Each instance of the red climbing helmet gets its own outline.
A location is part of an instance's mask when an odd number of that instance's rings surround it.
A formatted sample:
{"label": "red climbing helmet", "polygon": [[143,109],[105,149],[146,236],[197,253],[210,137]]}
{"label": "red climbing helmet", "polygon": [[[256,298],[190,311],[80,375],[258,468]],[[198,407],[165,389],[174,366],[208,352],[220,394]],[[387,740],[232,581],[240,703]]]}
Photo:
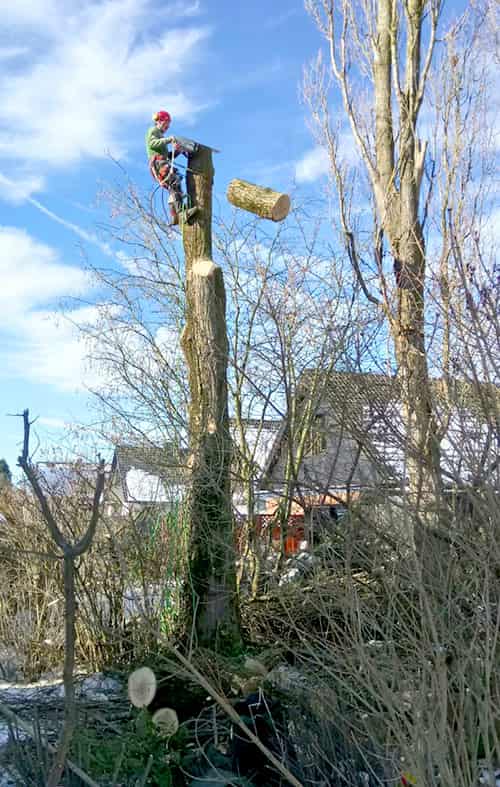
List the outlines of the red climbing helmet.
{"label": "red climbing helmet", "polygon": [[162,110],[160,110],[153,115],[153,120],[156,122],[162,122],[162,123],[166,121],[171,122],[171,118],[170,114],[166,111]]}

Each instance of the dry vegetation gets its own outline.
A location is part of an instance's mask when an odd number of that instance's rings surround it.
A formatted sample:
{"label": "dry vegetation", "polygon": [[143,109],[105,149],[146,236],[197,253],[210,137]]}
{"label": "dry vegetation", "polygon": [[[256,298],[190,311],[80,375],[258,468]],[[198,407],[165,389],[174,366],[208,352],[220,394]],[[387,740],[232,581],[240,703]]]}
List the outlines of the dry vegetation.
{"label": "dry vegetation", "polygon": [[[328,152],[336,198],[334,251],[311,214],[296,210],[272,238],[258,224],[219,221],[213,250],[224,269],[228,299],[228,394],[239,442],[232,480],[250,512],[243,534],[249,563],[240,562],[239,602],[244,643],[224,652],[198,648],[195,633],[184,625],[186,598],[180,590],[190,559],[185,517],[181,510],[153,518],[101,514],[89,550],[75,556],[75,672],[104,671],[121,679],[123,689],[113,706],[78,701],[65,771],[56,781],[65,785],[203,787],[211,785],[349,787],[415,784],[419,787],[495,787],[495,769],[500,768],[500,592],[499,442],[500,427],[499,278],[487,222],[495,157],[487,121],[492,8],[477,2],[445,37],[437,29],[442,3],[392,2],[337,4],[345,23],[337,28],[331,0],[307,0],[306,4],[329,46],[330,63],[319,57],[306,76],[305,91],[316,135]],[[104,408],[103,435],[117,431],[137,445],[150,437],[186,452],[188,394],[184,361],[171,341],[185,321],[184,269],[161,223],[132,189],[114,196],[115,237],[138,255],[126,272],[100,271],[95,274],[107,296],[98,325],[87,330],[94,362],[106,369],[107,385],[97,393]],[[60,671],[67,652],[68,593],[63,574],[64,549],[57,548],[47,526],[52,516],[67,544],[78,544],[89,526],[89,482],[64,495],[46,487],[47,511],[43,515],[30,487],[0,487],[0,678],[34,681]],[[377,427],[402,455],[399,477],[371,456],[377,479],[366,494],[350,494],[368,434],[353,436],[354,463],[342,480],[347,515],[313,544],[307,568],[285,583],[285,527],[293,506],[329,491],[336,466],[328,467],[323,488],[308,488],[303,470],[317,430],[317,406],[325,394],[324,382],[335,369],[399,373],[401,422],[387,409]],[[282,531],[272,562],[258,539],[256,489],[262,472],[245,428],[256,419],[283,419],[282,476],[278,478]],[[22,786],[45,787],[54,778],[53,759],[62,752],[58,730],[65,703],[53,701],[52,714],[32,703],[10,721],[21,730],[32,724],[27,740],[15,734],[6,755],[15,761]],[[157,688],[149,702],[131,709],[123,686],[139,666],[154,670]],[[337,85],[360,155],[356,165],[344,158],[343,126],[330,116],[331,86]],[[462,405],[451,446],[448,427],[455,417],[455,393],[474,390],[475,408]],[[165,707],[175,710],[180,726],[166,736],[154,721]],[[233,544],[210,540],[210,550],[226,565],[235,558]],[[423,99],[431,128],[428,148],[417,139]],[[334,415],[340,433],[352,426],[347,398]],[[374,96],[365,97],[366,74],[374,76]],[[203,540],[196,545],[203,562]]]}
{"label": "dry vegetation", "polygon": [[[319,785],[395,783],[403,771],[412,774],[418,784],[469,787],[476,784],[480,767],[496,765],[500,746],[497,708],[499,702],[500,560],[496,498],[478,493],[469,500],[468,516],[449,510],[449,532],[453,533],[447,577],[431,592],[424,587],[413,551],[393,540],[394,531],[404,527],[405,512],[393,504],[354,508],[342,530],[316,547],[316,562],[308,577],[241,601],[247,652],[257,658],[257,666],[244,667],[244,652],[225,659],[209,651],[195,651],[187,665],[179,661],[167,630],[173,622],[168,608],[140,609],[128,620],[124,608],[124,590],[132,583],[146,588],[171,575],[172,541],[168,550],[159,549],[157,540],[150,543],[134,522],[102,523],[91,551],[79,562],[77,574],[78,619],[76,648],[79,671],[111,668],[123,676],[145,662],[151,664],[159,677],[159,697],[151,712],[166,704],[176,709],[181,723],[167,748],[142,711],[131,715],[122,698],[119,714],[81,707],[71,756],[97,784],[138,784],[146,773],[144,784],[185,784],[186,774],[202,774],[205,759],[223,774],[231,761],[224,757],[231,740],[227,707],[259,687],[264,689],[271,727],[255,729],[291,776],[288,780],[265,767],[265,780],[250,783]],[[60,667],[63,651],[61,614],[62,578],[44,524],[29,495],[12,489],[2,495],[2,510],[9,526],[3,529],[1,643],[5,643],[7,656],[14,653],[26,680]],[[46,784],[32,748],[18,742],[27,784]],[[146,752],[127,759],[115,739],[117,725],[128,745]],[[78,508],[73,508],[66,521],[74,536],[79,531]],[[129,781],[112,782],[112,773],[122,768]],[[68,770],[65,784],[80,784],[79,777]],[[102,758],[96,755],[105,735],[107,740]],[[51,759],[43,746],[47,768]]]}

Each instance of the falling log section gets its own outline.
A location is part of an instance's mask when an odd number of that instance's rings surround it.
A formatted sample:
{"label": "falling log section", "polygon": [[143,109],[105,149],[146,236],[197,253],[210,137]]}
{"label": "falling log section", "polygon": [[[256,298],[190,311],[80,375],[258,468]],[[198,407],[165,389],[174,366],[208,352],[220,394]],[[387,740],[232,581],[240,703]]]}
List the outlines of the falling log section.
{"label": "falling log section", "polygon": [[269,188],[259,186],[243,180],[235,179],[230,182],[227,192],[227,198],[230,203],[236,207],[243,209],[263,218],[278,222],[286,218],[290,209],[290,199],[288,195],[284,193],[277,192]]}
{"label": "falling log section", "polygon": [[213,176],[212,151],[202,145],[190,159],[190,168],[187,175],[187,188],[191,203],[201,208],[191,224],[184,224],[182,229],[186,272],[186,324],[180,340],[188,367],[190,394],[189,422],[191,483],[188,517],[190,533],[189,562],[190,585],[186,595],[187,617],[198,645],[231,652],[241,642],[236,585],[235,557],[230,482],[231,448],[227,396],[228,343],[225,311],[226,299],[222,269],[212,261],[212,190]]}

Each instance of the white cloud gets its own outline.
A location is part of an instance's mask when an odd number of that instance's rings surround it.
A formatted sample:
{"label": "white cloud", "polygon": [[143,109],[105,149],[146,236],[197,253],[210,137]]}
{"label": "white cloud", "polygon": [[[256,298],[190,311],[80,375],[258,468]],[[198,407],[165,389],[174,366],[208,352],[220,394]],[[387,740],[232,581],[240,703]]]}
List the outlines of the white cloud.
{"label": "white cloud", "polygon": [[56,429],[61,430],[67,428],[68,424],[67,422],[60,418],[54,417],[47,417],[43,416],[37,419],[37,425],[41,425],[46,427],[50,429]]}
{"label": "white cloud", "polygon": [[0,61],[10,60],[21,56],[25,57],[29,52],[28,47],[10,46],[4,47],[0,46]]}
{"label": "white cloud", "polygon": [[115,255],[109,244],[101,241],[94,232],[89,232],[78,225],[72,222],[67,221],[58,214],[48,208],[37,200],[27,196],[27,201],[52,220],[69,230],[85,241],[99,248],[106,256],[114,257]]}
{"label": "white cloud", "polygon": [[328,154],[325,148],[321,147],[316,147],[310,150],[296,163],[295,174],[297,182],[301,183],[312,182],[323,176],[328,174],[329,168],[329,161]]}
{"label": "white cloud", "polygon": [[4,376],[27,380],[37,384],[52,386],[60,391],[73,392],[97,386],[102,380],[98,370],[90,369],[87,359],[91,340],[84,338],[76,326],[87,324],[93,326],[98,322],[99,316],[97,308],[90,306],[72,310],[67,316],[41,309],[29,311],[17,325],[14,339],[3,343],[1,370]]}
{"label": "white cloud", "polygon": [[[7,372],[35,383],[49,385],[63,391],[74,391],[84,388],[89,381],[85,362],[87,347],[73,324],[60,315],[50,311],[36,310],[26,314],[23,323],[19,325],[16,340],[4,355]],[[72,319],[79,321],[88,321],[96,318],[96,311],[89,306],[71,312]]]}
{"label": "white cloud", "polygon": [[21,170],[16,172],[16,180],[11,179],[0,173],[0,197],[6,201],[15,204],[19,204],[30,198],[32,194],[43,191],[45,184],[45,179],[40,175],[27,173]]}
{"label": "white cloud", "polygon": [[[11,25],[22,24],[28,27],[41,25],[45,28],[56,15],[58,3],[54,0],[16,0],[16,3],[2,4],[2,16],[3,22],[7,28]],[[70,7],[71,1],[68,5]]]}
{"label": "white cloud", "polygon": [[0,277],[2,284],[0,291],[0,327],[17,326],[20,320],[25,319],[25,312],[38,304],[63,296],[83,294],[89,287],[89,278],[83,269],[62,264],[54,249],[36,240],[24,230],[13,227],[0,226]]}
{"label": "white cloud", "polygon": [[170,15],[171,19],[174,14],[178,14],[179,16],[190,17],[198,15],[201,11],[201,5],[199,0],[196,0],[188,5],[184,0],[180,0],[176,3],[173,3],[169,6],[164,7],[164,12]]}
{"label": "white cloud", "polygon": [[[0,276],[2,283],[0,290],[0,369],[2,376],[52,385],[61,390],[74,390],[84,387],[87,373],[85,366],[86,346],[73,324],[53,311],[51,304],[58,299],[69,296],[80,296],[91,291],[91,282],[86,272],[79,268],[64,264],[53,248],[35,239],[24,230],[12,227],[0,227]],[[93,307],[82,307],[71,312],[72,321],[77,324],[97,321],[97,310]]]}
{"label": "white cloud", "polygon": [[[45,181],[41,178],[34,178],[30,181],[23,180],[18,183],[11,179],[0,173],[0,194],[6,201],[16,203],[26,201],[32,205],[49,218],[56,223],[60,224],[83,240],[99,248],[106,256],[113,257],[118,257],[109,244],[100,240],[98,236],[93,232],[87,230],[76,224],[65,219],[57,213],[49,209],[42,203],[30,195],[35,192],[42,189]],[[86,209],[85,207],[77,205],[81,209]]]}
{"label": "white cloud", "polygon": [[[4,37],[4,41],[8,38],[18,44],[27,42],[28,37],[33,43],[33,34],[38,35],[40,30],[47,31],[53,20],[57,18],[56,2],[52,0],[18,0],[14,3],[2,3],[2,18],[3,30],[11,35]],[[25,34],[24,39],[15,34],[20,27]],[[3,47],[8,50],[8,46]]]}
{"label": "white cloud", "polygon": [[[296,179],[298,183],[312,182],[320,178],[329,174],[330,166],[329,154],[326,148],[318,145],[314,148],[306,152],[302,158],[296,163],[295,172]],[[345,128],[334,134],[334,142],[339,165],[350,167],[354,167],[358,165],[360,161],[360,157],[357,146],[350,129]]]}
{"label": "white cloud", "polygon": [[[0,156],[9,161],[22,161],[26,156],[43,166],[65,166],[78,163],[84,157],[103,157],[110,152],[116,156],[124,154],[124,125],[127,121],[148,118],[158,105],[166,105],[174,116],[185,119],[194,114],[197,108],[186,91],[186,76],[191,65],[200,56],[200,44],[209,33],[207,27],[192,25],[176,26],[175,20],[182,12],[179,2],[163,6],[161,16],[156,15],[153,0],[86,0],[82,3],[71,0],[23,0],[10,5],[1,21],[19,41],[24,34],[30,41],[31,58],[23,60],[10,70],[4,69],[0,87],[0,105],[2,109],[2,131],[0,135]],[[188,16],[196,13],[196,4],[188,6]],[[159,30],[158,18],[164,23]]]}

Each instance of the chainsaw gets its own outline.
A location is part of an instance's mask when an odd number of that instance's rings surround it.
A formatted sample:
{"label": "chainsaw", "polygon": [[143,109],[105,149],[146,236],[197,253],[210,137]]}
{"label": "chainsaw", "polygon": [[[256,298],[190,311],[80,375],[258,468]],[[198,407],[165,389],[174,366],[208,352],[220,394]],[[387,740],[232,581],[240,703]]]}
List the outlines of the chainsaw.
{"label": "chainsaw", "polygon": [[189,156],[196,154],[199,150],[200,146],[207,147],[214,152],[218,153],[221,151],[207,145],[202,145],[202,144],[188,138],[179,136],[170,137],[171,142],[176,145],[180,152],[185,154]]}

